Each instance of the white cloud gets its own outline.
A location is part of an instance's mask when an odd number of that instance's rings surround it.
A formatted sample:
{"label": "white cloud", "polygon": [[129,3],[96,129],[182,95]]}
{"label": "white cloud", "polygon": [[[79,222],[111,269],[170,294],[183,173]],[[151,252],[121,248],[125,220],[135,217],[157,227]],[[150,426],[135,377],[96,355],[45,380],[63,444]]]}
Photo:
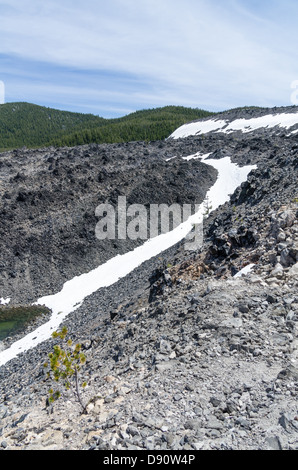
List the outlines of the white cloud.
{"label": "white cloud", "polygon": [[211,106],[226,107],[242,104],[271,105],[278,104],[290,104],[290,85],[298,76],[295,46],[297,39],[296,25],[289,15],[294,16],[295,1],[272,0],[270,11],[269,3],[265,0],[262,7],[258,7],[256,2],[245,0],[227,0],[219,2],[215,0],[141,0],[137,2],[130,0],[111,0],[107,2],[91,0],[37,2],[37,0],[9,0],[10,9],[1,8],[0,54],[13,54],[24,59],[47,62],[52,65],[87,70],[108,70],[119,74],[128,73],[150,85],[150,96],[155,95],[157,101],[167,96],[187,105],[199,106],[204,102],[210,110]]}

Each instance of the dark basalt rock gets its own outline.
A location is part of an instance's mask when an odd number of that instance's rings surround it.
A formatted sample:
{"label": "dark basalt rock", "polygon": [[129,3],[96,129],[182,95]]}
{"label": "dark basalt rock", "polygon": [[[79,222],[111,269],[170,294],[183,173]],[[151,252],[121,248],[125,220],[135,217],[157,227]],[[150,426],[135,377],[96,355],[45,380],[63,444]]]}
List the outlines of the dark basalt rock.
{"label": "dark basalt rock", "polygon": [[0,202],[0,241],[2,269],[0,275],[0,291],[2,296],[9,296],[15,301],[33,301],[40,296],[52,293],[60,289],[65,281],[79,274],[89,271],[119,253],[125,253],[144,241],[140,240],[98,240],[95,235],[95,227],[99,219],[95,215],[95,208],[102,203],[108,203],[117,208],[118,196],[126,196],[127,206],[134,204],[142,204],[147,207],[151,204],[197,204],[203,201],[206,191],[215,181],[218,173],[212,167],[194,160],[189,162],[177,158],[166,162],[165,155],[176,151],[175,143],[167,145],[166,150],[160,147],[158,142],[146,145],[140,141],[127,144],[103,145],[92,145],[73,148],[44,149],[36,150],[21,150],[1,154],[0,159],[1,163],[0,176],[1,185]]}

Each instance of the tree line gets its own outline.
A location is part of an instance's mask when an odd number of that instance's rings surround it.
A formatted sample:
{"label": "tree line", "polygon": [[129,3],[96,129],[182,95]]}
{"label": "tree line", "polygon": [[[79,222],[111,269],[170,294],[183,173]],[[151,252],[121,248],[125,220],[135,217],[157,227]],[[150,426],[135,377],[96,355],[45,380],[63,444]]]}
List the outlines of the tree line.
{"label": "tree line", "polygon": [[207,117],[214,113],[196,108],[189,108],[178,106],[173,106],[137,111],[121,118],[111,119],[106,119],[90,114],[85,114],[62,111],[26,103],[7,103],[0,106],[0,149],[5,150],[23,147],[32,148],[51,146],[61,147],[66,146],[74,146],[92,143],[119,143],[133,141],[145,141],[162,140],[166,138],[180,126],[191,121]]}

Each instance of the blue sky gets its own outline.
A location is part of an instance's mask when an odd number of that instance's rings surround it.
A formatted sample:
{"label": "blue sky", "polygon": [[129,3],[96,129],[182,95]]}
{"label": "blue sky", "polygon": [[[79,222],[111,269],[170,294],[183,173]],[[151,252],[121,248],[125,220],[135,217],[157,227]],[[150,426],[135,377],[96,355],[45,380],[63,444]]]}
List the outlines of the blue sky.
{"label": "blue sky", "polygon": [[65,110],[96,114],[107,118],[121,116],[137,110],[169,105],[181,105],[218,111],[244,105],[269,106],[291,106],[291,83],[298,79],[297,41],[298,0],[111,0],[107,1],[99,0],[0,0],[0,80],[5,84],[5,102],[24,101]]}

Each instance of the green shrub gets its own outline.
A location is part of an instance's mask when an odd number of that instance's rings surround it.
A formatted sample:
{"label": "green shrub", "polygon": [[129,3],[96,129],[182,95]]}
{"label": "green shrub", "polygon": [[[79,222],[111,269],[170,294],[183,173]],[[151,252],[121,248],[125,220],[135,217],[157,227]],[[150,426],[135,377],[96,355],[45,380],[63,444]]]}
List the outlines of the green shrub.
{"label": "green shrub", "polygon": [[[86,411],[86,407],[83,403],[81,396],[81,389],[86,387],[86,382],[80,384],[79,378],[79,374],[81,367],[86,361],[86,357],[81,351],[81,344],[73,345],[72,340],[70,339],[66,340],[67,330],[64,326],[60,332],[54,332],[52,335],[53,338],[60,338],[64,343],[64,349],[58,344],[54,345],[53,350],[49,355],[49,363],[45,363],[44,367],[49,369],[47,374],[49,378],[51,378],[56,382],[62,381],[63,387],[67,390],[72,388],[84,414]],[[51,404],[56,400],[61,397],[61,391],[51,388],[49,391],[49,396],[48,400]]]}

